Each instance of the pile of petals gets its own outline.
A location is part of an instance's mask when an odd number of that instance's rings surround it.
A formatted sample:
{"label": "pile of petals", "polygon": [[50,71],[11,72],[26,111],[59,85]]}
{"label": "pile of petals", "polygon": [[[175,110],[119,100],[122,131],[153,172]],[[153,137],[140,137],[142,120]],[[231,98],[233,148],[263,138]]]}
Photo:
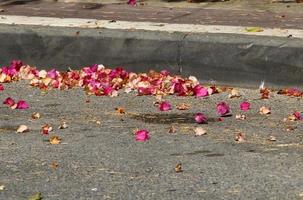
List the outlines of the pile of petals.
{"label": "pile of petals", "polygon": [[79,70],[69,70],[66,72],[60,72],[54,69],[48,71],[44,70],[39,70],[28,65],[24,65],[21,61],[13,60],[10,65],[0,68],[0,83],[5,83],[20,80],[28,80],[31,86],[37,87],[44,90],[53,89],[59,89],[64,90],[78,87],[83,88],[88,95],[107,96],[117,96],[120,89],[126,92],[136,91],[140,95],[167,95],[174,94],[180,96],[189,96],[204,97],[218,92],[215,86],[208,88],[200,85],[198,80],[194,77],[182,78],[180,75],[172,76],[168,71],[164,70],[160,72],[151,71],[148,73],[140,73],[128,72],[121,67],[113,69],[106,68],[102,65],[95,64],[91,66],[85,67]]}

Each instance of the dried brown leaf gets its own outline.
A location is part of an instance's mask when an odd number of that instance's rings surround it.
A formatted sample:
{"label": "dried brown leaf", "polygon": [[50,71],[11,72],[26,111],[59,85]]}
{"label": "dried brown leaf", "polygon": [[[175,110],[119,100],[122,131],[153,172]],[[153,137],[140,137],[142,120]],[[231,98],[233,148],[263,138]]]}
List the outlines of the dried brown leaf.
{"label": "dried brown leaf", "polygon": [[61,138],[60,138],[57,136],[52,136],[52,138],[51,136],[49,140],[50,144],[57,145],[61,143]]}
{"label": "dried brown leaf", "polygon": [[177,104],[176,108],[179,110],[186,110],[190,109],[190,105],[185,103],[181,103]]}
{"label": "dried brown leaf", "polygon": [[178,173],[183,172],[182,165],[181,163],[178,163],[175,168],[175,172]]}

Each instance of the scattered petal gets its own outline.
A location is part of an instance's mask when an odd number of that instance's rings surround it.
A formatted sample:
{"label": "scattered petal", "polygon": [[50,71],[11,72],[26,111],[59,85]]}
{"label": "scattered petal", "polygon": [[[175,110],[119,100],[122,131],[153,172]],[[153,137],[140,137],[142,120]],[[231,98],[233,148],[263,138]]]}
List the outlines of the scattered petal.
{"label": "scattered petal", "polygon": [[206,130],[205,130],[201,127],[197,127],[193,130],[195,131],[195,136],[199,136],[207,134]]}
{"label": "scattered petal", "polygon": [[234,141],[241,142],[245,142],[246,141],[245,136],[243,133],[238,133],[236,134],[234,139],[236,140]]}
{"label": "scattered petal", "polygon": [[194,95],[197,97],[204,97],[209,96],[209,94],[208,89],[203,87],[204,86],[198,85],[196,85],[193,89]]}
{"label": "scattered petal", "polygon": [[176,108],[179,110],[188,110],[190,107],[190,105],[185,103],[181,103],[177,104]]}
{"label": "scattered petal", "polygon": [[5,188],[5,186],[4,185],[0,185],[0,191],[4,190]]}
{"label": "scattered petal", "polygon": [[3,104],[7,105],[11,107],[14,105],[15,105],[15,101],[10,97],[6,98],[3,102]]}
{"label": "scattered petal", "polygon": [[228,114],[230,112],[230,108],[229,105],[224,102],[221,102],[217,104],[217,112],[220,116],[224,116]]}
{"label": "scattered petal", "polygon": [[57,145],[61,143],[61,138],[60,138],[57,136],[52,136],[52,138],[51,136],[49,140],[50,144],[55,145]]}
{"label": "scattered petal", "polygon": [[40,119],[41,115],[39,114],[41,113],[35,112],[33,113],[32,113],[31,117],[33,117],[31,118],[35,120]]}
{"label": "scattered petal", "polygon": [[207,123],[207,117],[202,113],[198,113],[194,115],[196,116],[194,118],[196,122],[200,124],[205,123]]}
{"label": "scattered petal", "polygon": [[263,105],[260,109],[260,114],[265,115],[271,114],[271,112],[270,108],[268,108],[264,106]]}
{"label": "scattered petal", "polygon": [[183,172],[182,165],[181,163],[178,163],[175,168],[175,172],[178,173]]}
{"label": "scattered petal", "polygon": [[177,130],[176,129],[174,126],[172,126],[170,127],[168,132],[171,133],[176,133]]}
{"label": "scattered petal", "polygon": [[62,121],[59,126],[58,129],[64,129],[68,128],[68,126],[66,122],[64,121]]}
{"label": "scattered petal", "polygon": [[132,6],[136,6],[137,3],[136,0],[128,0],[127,4]]}
{"label": "scattered petal", "polygon": [[172,107],[170,103],[166,101],[164,101],[160,103],[159,106],[159,110],[162,111],[167,111],[172,109]]}
{"label": "scattered petal", "polygon": [[240,108],[242,111],[246,111],[250,109],[250,103],[248,102],[243,102],[240,104]]}
{"label": "scattered petal", "polygon": [[19,100],[17,104],[17,105],[16,109],[28,109],[29,107],[28,103],[27,102],[23,100]]}
{"label": "scattered petal", "polygon": [[276,137],[271,135],[268,137],[269,142],[270,141],[276,141]]}
{"label": "scattered petal", "polygon": [[301,120],[302,120],[302,116],[301,112],[296,111],[296,112],[293,113],[294,119],[298,121]]}
{"label": "scattered petal", "polygon": [[3,91],[4,89],[4,87],[1,83],[0,85],[0,91]]}
{"label": "scattered petal", "polygon": [[232,98],[238,98],[242,96],[240,95],[238,90],[233,88],[230,92],[229,96],[227,97]]}
{"label": "scattered petal", "polygon": [[20,125],[17,130],[16,132],[18,133],[22,133],[30,131],[29,130],[29,128],[25,125]]}
{"label": "scattered petal", "polygon": [[243,120],[245,120],[247,118],[246,115],[242,114],[237,114],[236,117],[236,119]]}
{"label": "scattered petal", "polygon": [[50,131],[51,132],[53,129],[53,128],[47,124],[43,125],[41,130],[43,135],[48,135]]}
{"label": "scattered petal", "polygon": [[149,132],[147,130],[143,129],[142,130],[138,130],[135,134],[135,137],[136,141],[144,142],[150,139]]}

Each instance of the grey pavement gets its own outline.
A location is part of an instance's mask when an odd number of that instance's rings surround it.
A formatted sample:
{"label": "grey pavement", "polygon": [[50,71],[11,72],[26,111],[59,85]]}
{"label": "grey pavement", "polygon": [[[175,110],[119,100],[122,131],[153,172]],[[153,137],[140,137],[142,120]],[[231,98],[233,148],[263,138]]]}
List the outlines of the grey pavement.
{"label": "grey pavement", "polygon": [[[0,198],[9,200],[26,199],[37,192],[41,192],[43,199],[199,199],[303,199],[303,148],[302,135],[303,125],[302,121],[290,122],[283,122],[284,118],[295,111],[303,111],[302,98],[291,98],[271,93],[272,97],[267,100],[259,100],[260,95],[257,90],[239,89],[242,97],[229,100],[227,92],[214,95],[205,99],[169,96],[164,98],[174,104],[174,109],[167,112],[160,112],[153,104],[155,97],[149,96],[137,96],[133,94],[120,94],[117,98],[86,96],[81,89],[62,91],[54,90],[43,92],[23,82],[4,84],[5,90],[0,93],[0,103],[7,97],[26,100],[31,107],[27,110],[13,110],[0,104],[0,184],[6,187],[0,193]],[[215,121],[218,117],[215,111],[215,105],[220,101],[227,101],[231,106],[233,116],[225,117],[223,121]],[[62,137],[62,144],[52,145],[47,142],[47,136],[41,135],[40,128],[46,123],[53,126],[55,130],[49,134]],[[152,139],[143,143],[134,141],[133,129],[149,129]],[[253,108],[246,113],[247,120],[235,120],[235,115],[240,113],[238,106],[244,100],[249,100]],[[195,112],[203,112],[211,119],[208,124],[198,125],[192,120]],[[192,129],[199,126],[208,131],[206,135],[195,137]],[[259,114],[259,109],[262,105],[271,107],[272,114],[265,116]],[[237,143],[234,139],[235,134],[240,132],[245,133],[246,143]],[[176,110],[175,105],[183,102],[190,104],[192,108],[184,111]],[[26,133],[15,133],[19,124],[26,124],[31,130]],[[69,128],[56,130],[62,119],[67,122]],[[119,115],[115,110],[116,106],[125,108],[126,114]],[[42,117],[37,120],[31,120],[32,112],[39,112]],[[183,172],[177,174],[174,169],[178,163],[182,163]],[[169,128],[174,125],[177,133],[168,133]],[[277,141],[268,141],[268,136],[275,136]],[[58,167],[51,167],[53,162],[58,162]],[[285,131],[291,127],[295,130]]]}

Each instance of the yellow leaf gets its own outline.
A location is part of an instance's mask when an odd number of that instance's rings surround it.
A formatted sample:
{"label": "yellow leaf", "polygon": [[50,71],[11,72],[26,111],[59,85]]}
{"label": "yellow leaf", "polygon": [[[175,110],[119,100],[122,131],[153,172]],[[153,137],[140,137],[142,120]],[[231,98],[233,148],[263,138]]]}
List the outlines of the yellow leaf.
{"label": "yellow leaf", "polygon": [[37,193],[34,195],[28,198],[28,200],[42,200],[42,196],[40,192],[38,193]]}
{"label": "yellow leaf", "polygon": [[263,32],[264,30],[260,27],[249,27],[244,29],[248,32]]}
{"label": "yellow leaf", "polygon": [[60,138],[57,136],[52,136],[49,140],[51,144],[56,145],[61,143],[61,138]]}

